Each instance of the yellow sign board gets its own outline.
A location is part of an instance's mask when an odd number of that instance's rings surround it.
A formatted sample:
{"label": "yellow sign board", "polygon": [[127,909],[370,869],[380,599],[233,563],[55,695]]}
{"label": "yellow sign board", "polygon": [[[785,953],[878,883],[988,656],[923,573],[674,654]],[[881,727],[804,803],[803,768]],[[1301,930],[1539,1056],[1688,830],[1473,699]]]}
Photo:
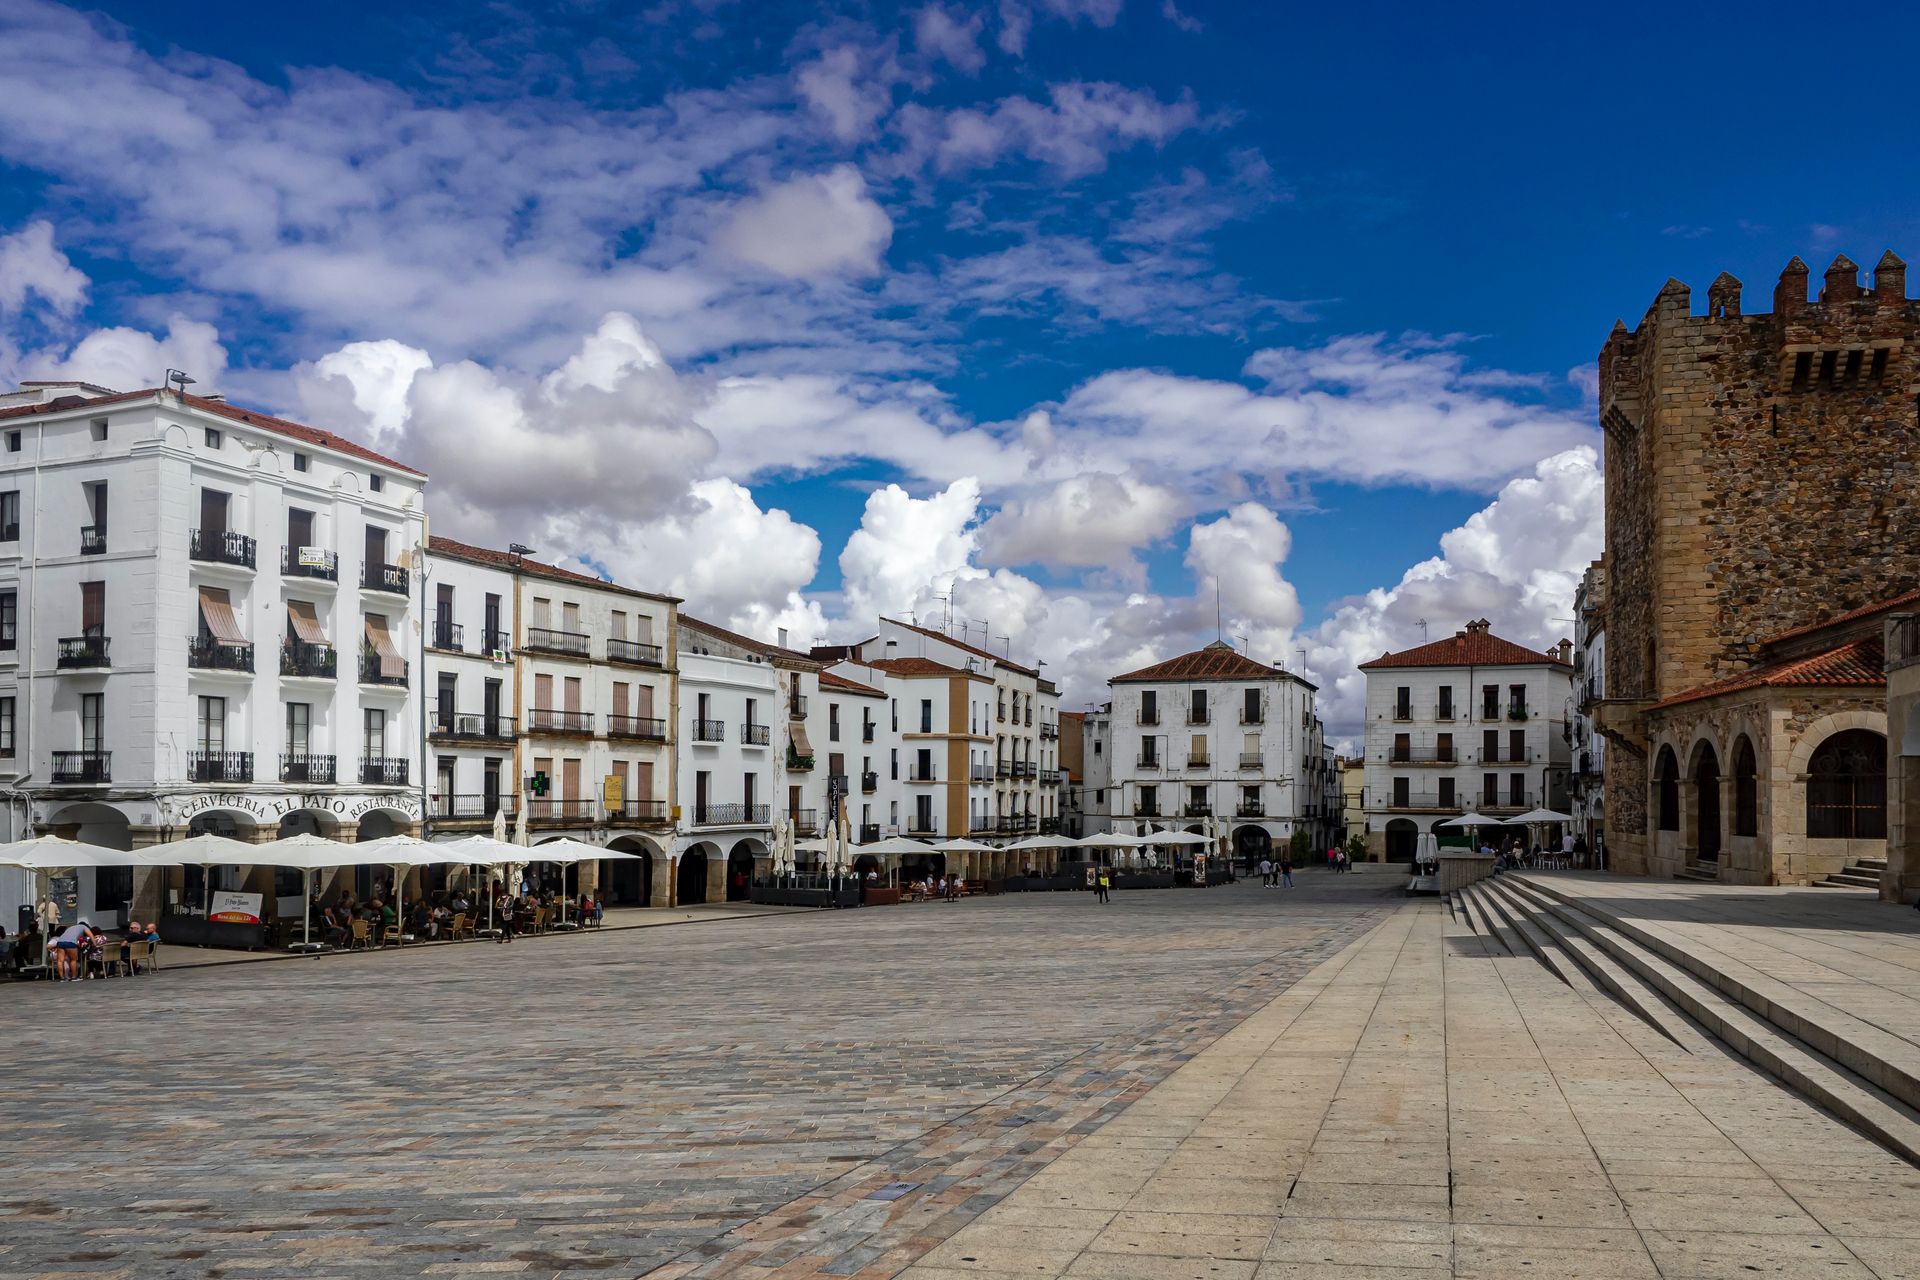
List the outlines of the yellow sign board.
{"label": "yellow sign board", "polygon": [[610,808],[621,808],[624,804],[624,787],[625,779],[622,774],[607,774],[604,780],[604,802]]}

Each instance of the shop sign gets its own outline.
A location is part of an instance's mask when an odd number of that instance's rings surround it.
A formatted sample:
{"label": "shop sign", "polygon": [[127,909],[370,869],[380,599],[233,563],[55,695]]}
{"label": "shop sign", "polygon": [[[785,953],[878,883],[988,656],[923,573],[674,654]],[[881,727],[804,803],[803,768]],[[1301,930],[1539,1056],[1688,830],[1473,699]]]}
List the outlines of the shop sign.
{"label": "shop sign", "polygon": [[262,894],[223,890],[214,893],[209,902],[208,919],[215,922],[249,925],[257,925],[261,923]]}
{"label": "shop sign", "polygon": [[157,797],[162,820],[169,825],[185,823],[202,814],[224,810],[243,813],[261,822],[276,822],[294,812],[309,810],[329,814],[341,819],[355,822],[375,811],[396,811],[416,821],[421,816],[420,796],[415,792],[376,796],[360,796],[323,793],[276,795],[241,792],[202,792],[189,795]]}

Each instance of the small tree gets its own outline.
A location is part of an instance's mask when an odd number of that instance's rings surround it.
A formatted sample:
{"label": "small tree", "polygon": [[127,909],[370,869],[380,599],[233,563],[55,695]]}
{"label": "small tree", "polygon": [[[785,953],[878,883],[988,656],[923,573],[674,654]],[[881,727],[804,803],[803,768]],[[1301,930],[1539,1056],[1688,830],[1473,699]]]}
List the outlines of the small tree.
{"label": "small tree", "polygon": [[1301,865],[1307,857],[1311,851],[1311,840],[1305,831],[1297,830],[1292,833],[1289,842],[1289,853],[1292,860],[1296,865]]}
{"label": "small tree", "polygon": [[1347,841],[1346,852],[1349,860],[1355,862],[1364,861],[1369,857],[1366,842],[1363,836],[1355,834]]}

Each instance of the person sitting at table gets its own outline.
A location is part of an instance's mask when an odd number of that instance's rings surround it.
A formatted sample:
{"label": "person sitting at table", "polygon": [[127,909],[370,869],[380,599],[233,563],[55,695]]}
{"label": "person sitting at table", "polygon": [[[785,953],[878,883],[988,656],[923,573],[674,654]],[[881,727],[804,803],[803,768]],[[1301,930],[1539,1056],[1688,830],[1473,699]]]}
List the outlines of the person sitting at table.
{"label": "person sitting at table", "polygon": [[98,930],[92,930],[83,953],[86,966],[86,976],[90,979],[104,979],[107,975],[107,964],[106,960],[107,942],[106,936]]}
{"label": "person sitting at table", "polygon": [[29,919],[28,925],[15,937],[11,954],[11,968],[16,977],[26,968],[39,964],[44,935],[39,931],[37,917]]}
{"label": "person sitting at table", "polygon": [[133,971],[132,950],[133,944],[142,938],[141,927],[138,921],[129,920],[125,934],[118,946],[117,965],[114,971],[121,975],[132,976]]}

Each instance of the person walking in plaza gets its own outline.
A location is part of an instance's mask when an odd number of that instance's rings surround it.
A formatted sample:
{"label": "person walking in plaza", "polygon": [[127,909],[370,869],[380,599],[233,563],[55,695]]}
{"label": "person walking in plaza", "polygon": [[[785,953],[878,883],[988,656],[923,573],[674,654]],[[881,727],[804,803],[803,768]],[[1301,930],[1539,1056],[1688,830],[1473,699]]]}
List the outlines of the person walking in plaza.
{"label": "person walking in plaza", "polygon": [[1290,851],[1283,851],[1280,856],[1279,869],[1282,886],[1286,888],[1293,888],[1293,883],[1292,873],[1293,869]]}
{"label": "person walking in plaza", "polygon": [[1104,864],[1097,873],[1096,884],[1097,901],[1104,904],[1110,902],[1111,872]]}
{"label": "person walking in plaza", "polygon": [[1272,887],[1274,882],[1273,863],[1269,858],[1263,857],[1258,865],[1262,887]]}

